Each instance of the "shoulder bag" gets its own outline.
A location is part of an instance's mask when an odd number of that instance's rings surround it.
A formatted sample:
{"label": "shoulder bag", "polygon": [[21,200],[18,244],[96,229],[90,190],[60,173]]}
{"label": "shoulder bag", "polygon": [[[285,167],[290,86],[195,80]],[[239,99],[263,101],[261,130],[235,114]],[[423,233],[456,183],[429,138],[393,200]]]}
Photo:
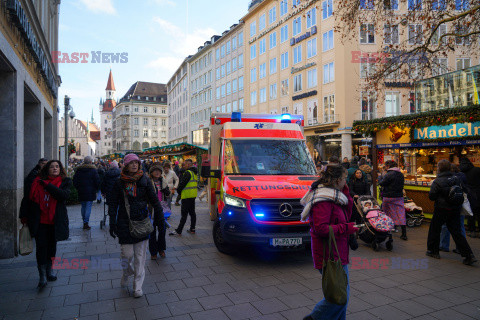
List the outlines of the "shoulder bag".
{"label": "shoulder bag", "polygon": [[135,238],[140,239],[147,237],[154,231],[154,229],[149,217],[147,216],[145,219],[137,221],[131,220],[130,215],[130,206],[127,195],[125,191],[123,191],[126,211],[129,219],[129,227],[130,235]]}
{"label": "shoulder bag", "polygon": [[[325,298],[328,302],[339,305],[345,305],[347,302],[347,293],[348,279],[344,269],[343,268],[336,242],[332,226],[329,226],[329,237],[328,241],[329,253],[329,257],[325,257],[325,240],[323,247],[323,256],[324,258],[322,272],[322,290]],[[338,259],[335,261],[331,243],[332,239],[336,251]]]}

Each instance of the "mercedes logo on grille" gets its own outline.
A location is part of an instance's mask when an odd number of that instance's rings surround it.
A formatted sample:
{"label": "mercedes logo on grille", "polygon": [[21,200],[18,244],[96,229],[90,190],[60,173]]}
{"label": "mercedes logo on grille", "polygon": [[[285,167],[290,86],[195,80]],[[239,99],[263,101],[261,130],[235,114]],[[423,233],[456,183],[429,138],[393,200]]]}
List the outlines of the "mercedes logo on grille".
{"label": "mercedes logo on grille", "polygon": [[281,216],[285,217],[289,217],[292,215],[293,211],[293,206],[288,203],[282,203],[279,207],[279,212]]}

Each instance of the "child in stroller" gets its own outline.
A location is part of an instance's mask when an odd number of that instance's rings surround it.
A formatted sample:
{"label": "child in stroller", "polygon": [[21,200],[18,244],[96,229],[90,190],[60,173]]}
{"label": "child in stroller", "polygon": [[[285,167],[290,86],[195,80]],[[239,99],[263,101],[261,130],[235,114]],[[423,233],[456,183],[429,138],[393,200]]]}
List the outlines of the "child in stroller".
{"label": "child in stroller", "polygon": [[384,242],[387,250],[391,251],[393,248],[393,241],[391,231],[393,230],[394,226],[393,220],[384,213],[376,201],[372,196],[367,195],[365,196],[360,196],[355,203],[355,205],[365,226],[360,229],[359,234],[360,239],[366,243],[371,245],[375,252],[379,250],[379,245]]}
{"label": "child in stroller", "polygon": [[424,218],[423,211],[422,207],[417,206],[413,200],[407,196],[405,190],[403,191],[404,199],[404,203],[406,215],[407,225],[409,227],[419,226],[421,225]]}

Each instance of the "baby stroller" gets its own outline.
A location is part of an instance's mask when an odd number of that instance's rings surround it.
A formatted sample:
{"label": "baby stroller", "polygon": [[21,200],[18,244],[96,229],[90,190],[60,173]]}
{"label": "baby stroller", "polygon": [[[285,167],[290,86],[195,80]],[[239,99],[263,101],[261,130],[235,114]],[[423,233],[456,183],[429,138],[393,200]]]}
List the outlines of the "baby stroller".
{"label": "baby stroller", "polygon": [[394,221],[384,213],[380,208],[374,197],[368,195],[361,196],[354,202],[360,216],[365,226],[359,229],[359,238],[366,243],[371,245],[374,251],[379,251],[381,243],[385,242],[385,246],[389,252],[393,249],[393,240],[391,232],[394,228]]}
{"label": "baby stroller", "polygon": [[423,211],[423,209],[415,204],[415,202],[407,196],[405,190],[403,191],[404,197],[404,204],[406,216],[406,222],[408,227],[412,227],[419,226],[421,225],[424,218]]}

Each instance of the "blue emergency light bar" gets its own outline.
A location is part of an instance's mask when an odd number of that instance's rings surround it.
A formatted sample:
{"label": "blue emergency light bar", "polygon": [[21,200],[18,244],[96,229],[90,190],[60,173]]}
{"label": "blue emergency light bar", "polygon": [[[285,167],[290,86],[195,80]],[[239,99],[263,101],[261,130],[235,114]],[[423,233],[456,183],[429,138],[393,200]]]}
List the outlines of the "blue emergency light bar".
{"label": "blue emergency light bar", "polygon": [[232,112],[231,118],[231,122],[241,122],[241,113],[239,112]]}
{"label": "blue emergency light bar", "polygon": [[285,113],[281,115],[281,123],[291,123],[291,115],[289,113]]}

